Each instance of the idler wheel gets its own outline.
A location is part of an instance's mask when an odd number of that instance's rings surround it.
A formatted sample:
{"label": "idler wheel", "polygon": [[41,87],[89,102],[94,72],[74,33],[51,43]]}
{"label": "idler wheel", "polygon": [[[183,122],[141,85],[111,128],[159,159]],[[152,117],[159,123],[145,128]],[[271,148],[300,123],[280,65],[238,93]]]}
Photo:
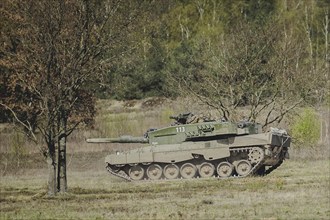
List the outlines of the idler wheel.
{"label": "idler wheel", "polygon": [[205,178],[212,177],[215,171],[215,168],[213,164],[208,162],[205,162],[201,164],[199,170],[199,175],[203,178]]}
{"label": "idler wheel", "polygon": [[229,177],[233,174],[234,168],[234,166],[228,162],[221,162],[217,167],[217,173],[219,176],[220,177]]}
{"label": "idler wheel", "polygon": [[133,180],[142,180],[144,176],[145,170],[139,165],[134,165],[136,166],[132,166],[129,170],[129,177]]}
{"label": "idler wheel", "polygon": [[146,172],[147,172],[147,175],[149,179],[153,180],[157,180],[161,178],[162,174],[163,171],[161,166],[157,164],[153,164],[149,166]]}
{"label": "idler wheel", "polygon": [[108,164],[108,168],[109,166],[110,168],[113,172],[119,173],[117,172],[121,171],[121,168],[125,165],[119,165],[115,164],[117,165],[112,165]]}
{"label": "idler wheel", "polygon": [[179,174],[179,167],[175,164],[169,164],[164,167],[163,173],[166,179],[174,179],[178,178]]}
{"label": "idler wheel", "polygon": [[181,166],[180,171],[181,176],[185,179],[190,179],[196,176],[197,170],[196,166],[191,163],[186,163]]}
{"label": "idler wheel", "polygon": [[241,176],[245,176],[251,171],[252,167],[251,163],[247,160],[242,160],[238,161],[235,165],[235,166],[237,174]]}

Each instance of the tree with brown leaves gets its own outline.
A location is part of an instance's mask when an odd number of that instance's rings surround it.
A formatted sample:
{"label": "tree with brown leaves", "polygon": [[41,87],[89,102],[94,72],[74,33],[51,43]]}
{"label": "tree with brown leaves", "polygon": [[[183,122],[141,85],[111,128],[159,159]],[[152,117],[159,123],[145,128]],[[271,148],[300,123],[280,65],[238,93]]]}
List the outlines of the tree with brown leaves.
{"label": "tree with brown leaves", "polygon": [[10,0],[2,2],[1,13],[1,19],[4,25],[1,31],[1,40],[2,46],[0,55],[1,81],[1,95],[0,104],[2,111],[12,115],[13,120],[23,128],[25,133],[38,145],[46,145],[39,148],[47,158],[49,170],[48,195],[54,195],[58,192],[66,192],[67,188],[66,171],[66,147],[67,137],[81,124],[91,124],[95,113],[95,100],[94,96],[89,88],[92,81],[101,78],[110,62],[105,55],[109,48],[119,42],[116,30],[120,29],[120,33],[124,33],[123,29],[118,27],[127,26],[130,21],[117,17],[119,1],[89,1],[79,0],[69,1],[65,0],[33,1]]}

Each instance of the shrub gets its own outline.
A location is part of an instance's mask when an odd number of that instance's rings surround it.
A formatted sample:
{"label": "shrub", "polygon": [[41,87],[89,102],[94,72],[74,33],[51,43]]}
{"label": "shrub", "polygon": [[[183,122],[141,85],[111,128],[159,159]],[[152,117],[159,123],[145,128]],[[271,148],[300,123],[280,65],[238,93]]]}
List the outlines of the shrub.
{"label": "shrub", "polygon": [[309,108],[305,109],[304,109],[301,115],[299,115],[295,118],[291,128],[293,138],[296,143],[300,146],[312,146],[316,144],[320,137],[320,119],[319,117],[313,109]]}

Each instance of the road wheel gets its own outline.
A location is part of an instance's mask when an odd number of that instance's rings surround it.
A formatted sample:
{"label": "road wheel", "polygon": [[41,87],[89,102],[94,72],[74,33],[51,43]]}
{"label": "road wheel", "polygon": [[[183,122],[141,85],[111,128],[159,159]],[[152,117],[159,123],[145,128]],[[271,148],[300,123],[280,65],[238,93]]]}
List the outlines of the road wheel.
{"label": "road wheel", "polygon": [[144,176],[145,171],[143,167],[139,165],[134,165],[136,166],[132,166],[129,170],[129,175],[132,180],[142,180]]}
{"label": "road wheel", "polygon": [[205,162],[201,164],[199,170],[199,174],[202,178],[206,178],[211,177],[214,175],[215,169],[214,165],[213,164],[208,162]]}
{"label": "road wheel", "polygon": [[237,162],[235,166],[237,174],[241,176],[245,176],[248,175],[252,168],[252,167],[251,163],[247,160],[241,160]]}
{"label": "road wheel", "polygon": [[164,167],[163,173],[166,179],[174,179],[178,178],[179,174],[179,167],[175,164],[169,164]]}
{"label": "road wheel", "polygon": [[149,179],[153,180],[157,180],[161,178],[162,174],[163,171],[161,166],[157,164],[152,164],[148,167],[147,171],[147,175]]}
{"label": "road wheel", "polygon": [[196,166],[191,163],[186,163],[181,166],[180,171],[181,176],[185,179],[190,179],[196,176],[197,170]]}
{"label": "road wheel", "polygon": [[217,173],[219,176],[220,177],[229,177],[233,174],[234,168],[234,166],[228,162],[221,162],[217,167]]}

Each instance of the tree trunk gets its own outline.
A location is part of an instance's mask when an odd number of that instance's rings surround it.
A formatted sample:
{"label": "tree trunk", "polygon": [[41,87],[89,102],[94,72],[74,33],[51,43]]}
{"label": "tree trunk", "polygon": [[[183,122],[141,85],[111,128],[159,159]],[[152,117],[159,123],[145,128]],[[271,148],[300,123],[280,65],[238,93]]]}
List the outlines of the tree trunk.
{"label": "tree trunk", "polygon": [[60,120],[61,133],[58,140],[58,162],[57,185],[58,191],[62,193],[67,192],[67,184],[66,165],[66,140],[67,120],[65,116],[63,114],[64,118],[63,116]]}
{"label": "tree trunk", "polygon": [[60,141],[59,139],[58,152],[58,160],[57,185],[58,191],[62,193],[67,191],[67,185],[66,166],[66,137],[61,137]]}
{"label": "tree trunk", "polygon": [[55,146],[52,142],[52,144],[49,144],[48,149],[47,159],[48,169],[48,195],[51,196],[55,196],[57,191],[56,184],[56,172],[55,153]]}

